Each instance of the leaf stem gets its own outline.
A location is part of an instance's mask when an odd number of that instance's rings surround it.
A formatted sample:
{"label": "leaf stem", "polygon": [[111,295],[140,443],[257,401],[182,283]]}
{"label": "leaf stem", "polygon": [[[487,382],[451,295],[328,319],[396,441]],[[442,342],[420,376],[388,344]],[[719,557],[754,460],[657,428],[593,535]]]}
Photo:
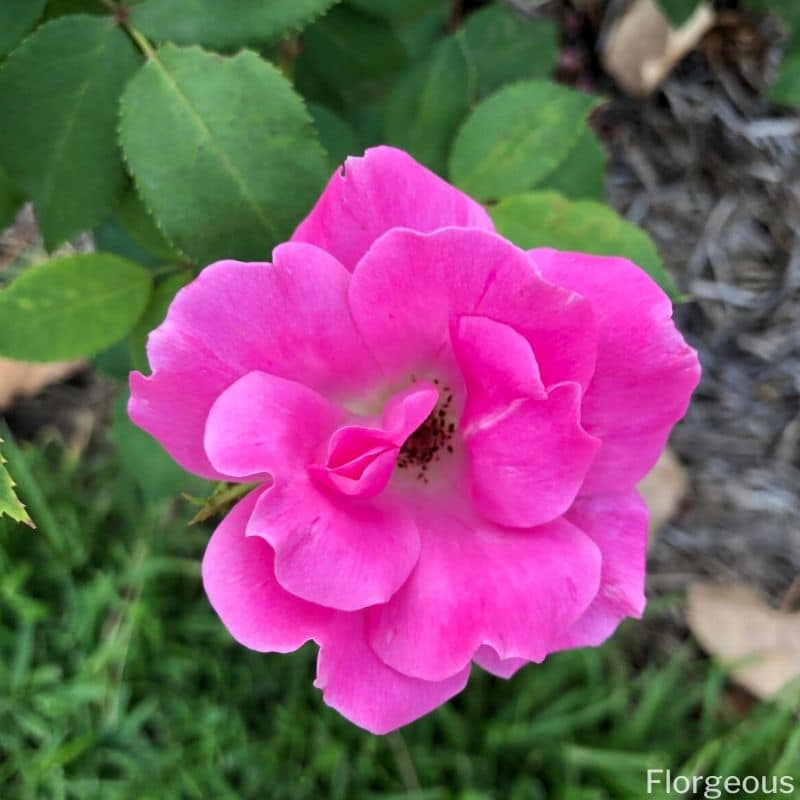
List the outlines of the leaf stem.
{"label": "leaf stem", "polygon": [[137,46],[148,59],[152,60],[156,60],[156,53],[152,46],[145,36],[132,25],[130,23],[128,17],[129,8],[115,0],[100,0],[109,10],[113,12],[116,20],[126,31]]}
{"label": "leaf stem", "polygon": [[128,22],[126,21],[122,24],[134,42],[148,59],[153,61],[157,60],[156,52],[155,51],[148,40],[141,32]]}
{"label": "leaf stem", "polygon": [[[188,525],[190,526],[206,520],[214,516],[221,511],[227,506],[238,500],[259,484],[253,483],[239,483],[226,486],[214,492],[204,503],[201,509],[189,520]],[[191,499],[185,496],[185,499]]]}

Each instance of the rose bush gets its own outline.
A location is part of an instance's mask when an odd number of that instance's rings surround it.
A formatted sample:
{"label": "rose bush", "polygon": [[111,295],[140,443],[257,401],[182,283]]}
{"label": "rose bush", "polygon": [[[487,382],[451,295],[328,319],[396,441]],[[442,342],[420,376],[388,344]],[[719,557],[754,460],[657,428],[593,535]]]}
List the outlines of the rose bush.
{"label": "rose bush", "polygon": [[699,379],[699,362],[672,323],[670,299],[645,273],[627,260],[545,250],[522,251],[497,234],[483,207],[397,150],[383,146],[346,161],[289,242],[274,249],[272,264],[217,261],[180,292],[147,344],[152,375],[131,374],[130,416],[187,469],[203,477],[260,484],[234,507],[212,536],[202,566],[208,598],[234,638],[257,651],[288,652],[311,640],[319,644],[317,680],[326,702],[355,723],[378,734],[403,725],[444,702],[465,687],[472,662],[502,677],[559,649],[600,644],[626,616],[639,616],[643,609],[647,512],[634,486],[653,466]]}

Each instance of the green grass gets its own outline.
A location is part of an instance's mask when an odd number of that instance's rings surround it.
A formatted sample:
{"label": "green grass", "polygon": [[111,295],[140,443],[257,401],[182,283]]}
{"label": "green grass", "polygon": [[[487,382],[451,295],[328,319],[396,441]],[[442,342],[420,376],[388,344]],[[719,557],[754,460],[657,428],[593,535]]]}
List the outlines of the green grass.
{"label": "green grass", "polygon": [[114,448],[85,461],[54,444],[18,451],[12,444],[7,453],[23,497],[40,527],[36,532],[0,519],[0,798],[125,798],[253,798],[273,800],[383,798],[550,800],[643,799],[647,768],[669,767],[676,773],[792,775],[800,787],[800,731],[790,711],[762,704],[741,717],[726,698],[724,675],[687,646],[668,657],[651,657],[638,670],[630,664],[642,623],[633,623],[601,649],[563,653],[505,683],[475,670],[467,690],[444,708],[404,730],[402,738],[372,736],[352,726],[324,705],[313,686],[313,648],[287,656],[254,654],[234,644],[206,602],[199,581],[199,561],[210,529],[184,526],[192,510],[184,504],[147,502]]}

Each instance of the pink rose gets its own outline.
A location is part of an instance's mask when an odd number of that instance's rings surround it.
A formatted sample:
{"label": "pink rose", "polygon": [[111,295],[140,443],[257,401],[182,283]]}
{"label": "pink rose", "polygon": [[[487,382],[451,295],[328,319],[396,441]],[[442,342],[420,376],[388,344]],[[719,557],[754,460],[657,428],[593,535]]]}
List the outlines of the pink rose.
{"label": "pink rose", "polygon": [[203,562],[203,580],[211,603],[234,638],[254,650],[288,652],[312,639],[320,645],[316,682],[326,702],[356,724],[380,734],[417,719],[463,689],[472,663],[503,677],[560,649],[600,644],[625,617],[642,614],[647,512],[634,486],[654,464],[699,379],[700,364],[671,321],[671,301],[645,273],[626,260],[544,250],[525,253],[497,234],[481,206],[397,150],[383,146],[346,161],[289,242],[275,249],[272,263],[214,263],[178,294],[147,346],[153,376],[131,375],[130,417],[158,440],[183,467],[206,478],[260,483],[228,515],[211,537]]}

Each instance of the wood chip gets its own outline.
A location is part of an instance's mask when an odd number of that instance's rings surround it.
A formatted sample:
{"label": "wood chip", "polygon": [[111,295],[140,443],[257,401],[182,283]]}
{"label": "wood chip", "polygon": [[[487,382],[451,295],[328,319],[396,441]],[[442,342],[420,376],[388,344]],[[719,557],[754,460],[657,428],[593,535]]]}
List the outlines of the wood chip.
{"label": "wood chip", "polygon": [[655,0],[635,0],[624,13],[613,22],[601,54],[601,60],[605,68],[627,92],[639,96],[646,96],[658,87],[681,59],[694,49],[713,26],[716,18],[709,3],[701,3],[687,21],[678,28],[674,28]]}
{"label": "wood chip", "polygon": [[690,585],[688,592],[687,620],[690,629],[703,649],[726,665],[732,667],[731,678],[760,699],[773,698],[800,676],[800,614],[776,610],[766,605],[752,587],[741,585],[718,585],[698,582]]}
{"label": "wood chip", "polygon": [[686,470],[678,460],[673,451],[667,448],[651,472],[639,483],[638,488],[650,511],[649,532],[650,543],[652,544],[657,533],[673,516],[678,509],[687,491],[688,481]]}

